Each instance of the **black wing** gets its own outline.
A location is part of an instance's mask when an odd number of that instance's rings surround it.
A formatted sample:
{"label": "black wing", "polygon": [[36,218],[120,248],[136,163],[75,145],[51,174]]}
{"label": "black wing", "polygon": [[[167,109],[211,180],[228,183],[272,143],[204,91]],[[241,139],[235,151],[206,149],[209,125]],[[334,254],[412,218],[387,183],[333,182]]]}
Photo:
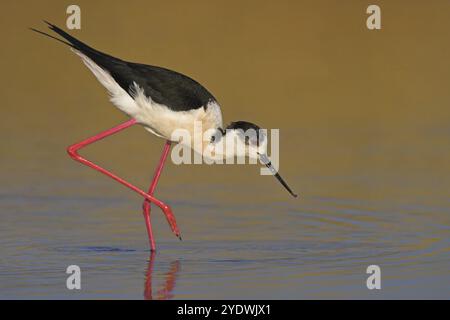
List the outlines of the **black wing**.
{"label": "black wing", "polygon": [[32,30],[51,37],[64,43],[78,50],[87,56],[102,68],[109,72],[120,86],[131,95],[133,94],[133,84],[134,82],[144,90],[145,95],[157,103],[162,104],[174,111],[186,111],[203,107],[206,109],[208,102],[216,100],[208,90],[194,80],[180,73],[167,69],[159,67],[135,63],[127,62],[96,50],[75,38],[53,24],[46,22],[49,26],[49,28],[64,38],[66,42],[40,31],[33,29]]}

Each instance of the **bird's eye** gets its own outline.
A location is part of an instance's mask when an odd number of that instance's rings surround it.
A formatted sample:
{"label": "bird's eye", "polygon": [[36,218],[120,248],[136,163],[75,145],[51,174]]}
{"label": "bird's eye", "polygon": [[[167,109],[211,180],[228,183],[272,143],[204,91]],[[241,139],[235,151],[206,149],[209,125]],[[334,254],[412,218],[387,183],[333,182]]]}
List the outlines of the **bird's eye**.
{"label": "bird's eye", "polygon": [[215,133],[211,136],[210,142],[213,143],[219,141],[221,138],[225,133],[225,131],[221,128],[219,127]]}
{"label": "bird's eye", "polygon": [[257,131],[250,129],[252,130],[247,130],[246,134],[245,135],[245,143],[248,145],[257,146],[264,141],[264,135]]}
{"label": "bird's eye", "polygon": [[220,136],[221,135],[215,134],[211,136],[211,143],[214,143],[220,140]]}

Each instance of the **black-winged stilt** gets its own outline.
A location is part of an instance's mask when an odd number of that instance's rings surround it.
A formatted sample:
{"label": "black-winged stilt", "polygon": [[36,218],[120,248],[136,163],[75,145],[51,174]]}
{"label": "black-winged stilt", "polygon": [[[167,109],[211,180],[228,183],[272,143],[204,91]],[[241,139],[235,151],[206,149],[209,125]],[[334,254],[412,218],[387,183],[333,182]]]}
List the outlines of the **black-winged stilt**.
{"label": "black-winged stilt", "polygon": [[[151,251],[155,251],[155,246],[150,219],[150,204],[153,203],[162,209],[173,232],[181,239],[180,233],[174,216],[170,207],[153,196],[157,184],[172,144],[171,136],[173,131],[177,129],[184,129],[191,133],[195,122],[200,122],[203,132],[210,132],[210,136],[205,143],[201,143],[199,152],[202,153],[218,141],[222,135],[235,136],[238,142],[243,145],[247,156],[253,155],[261,160],[292,196],[296,196],[274,168],[265,153],[263,146],[267,139],[258,133],[260,128],[254,124],[244,121],[233,122],[223,130],[221,109],[213,95],[199,83],[184,75],[164,68],[129,62],[119,59],[96,50],[81,42],[53,24],[46,22],[50,29],[66,40],[63,40],[36,29],[32,30],[59,41],[69,46],[82,60],[109,93],[111,102],[118,108],[130,117],[128,121],[68,147],[67,151],[73,159],[98,171],[110,177],[144,197],[143,209],[150,245]],[[77,151],[86,146],[132,126],[139,123],[152,133],[166,140],[162,155],[149,189],[145,192],[109,171],[79,155]],[[256,132],[255,140],[241,133],[253,128]]]}

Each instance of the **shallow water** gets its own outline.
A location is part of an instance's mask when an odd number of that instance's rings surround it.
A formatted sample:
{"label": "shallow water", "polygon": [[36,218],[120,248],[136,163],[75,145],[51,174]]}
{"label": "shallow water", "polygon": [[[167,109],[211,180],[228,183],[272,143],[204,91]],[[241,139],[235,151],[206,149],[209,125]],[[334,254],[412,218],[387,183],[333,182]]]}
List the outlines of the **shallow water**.
{"label": "shallow water", "polygon": [[[375,166],[369,161],[373,156],[353,150],[354,174],[349,174],[345,168],[331,177],[324,168],[323,173],[302,174],[302,168],[293,169],[286,164],[284,172],[286,179],[302,196],[294,200],[270,177],[258,175],[256,166],[176,166],[169,164],[163,174],[157,194],[173,206],[183,237],[181,243],[172,235],[160,211],[153,208],[153,219],[158,251],[152,258],[149,253],[139,198],[120,186],[61,155],[50,169],[43,163],[29,171],[26,180],[14,180],[14,171],[4,174],[10,184],[1,186],[2,229],[1,298],[135,298],[139,299],[198,298],[286,298],[449,298],[450,203],[445,196],[447,180],[440,181],[433,171],[423,174],[410,169],[415,163],[406,164],[401,169]],[[76,292],[65,289],[66,267],[73,264],[79,265],[82,275],[82,290]],[[382,290],[370,292],[366,287],[366,268],[373,264],[381,266]],[[125,176],[136,178],[142,169],[139,164],[133,170],[111,165]],[[127,139],[120,139],[113,142],[127,154],[133,154],[135,148],[126,144]],[[100,161],[105,153],[93,153],[95,146],[83,152]],[[360,171],[357,163],[364,160],[371,165],[371,170]],[[39,148],[41,158],[56,150]],[[147,136],[141,128],[132,130],[131,135]],[[337,155],[334,161],[339,162],[339,156],[330,145],[326,150]],[[156,157],[145,152],[143,157],[156,161]],[[312,146],[306,143],[304,149],[310,155]],[[432,158],[437,155],[430,151],[426,157]],[[290,142],[286,141],[284,147],[289,150]]]}
{"label": "shallow water", "polygon": [[[450,108],[450,84],[449,3],[444,1],[425,4],[398,1],[382,2],[383,30],[371,32],[365,27],[366,4],[360,1],[237,2],[185,1],[133,1],[128,3],[105,1],[78,1],[83,13],[83,28],[72,33],[95,47],[125,59],[164,66],[188,74],[208,87],[223,106],[224,122],[241,119],[252,121],[266,128],[280,128],[280,173],[300,197],[294,200],[272,177],[259,175],[257,166],[167,165],[155,194],[172,206],[184,240],[180,241],[171,233],[161,212],[153,207],[152,216],[158,252],[151,258],[141,211],[142,199],[113,181],[71,160],[65,153],[66,146],[127,119],[107,101],[107,94],[69,50],[26,29],[31,26],[43,29],[42,18],[64,26],[66,5],[50,0],[2,3],[0,30],[3,45],[0,87],[2,98],[0,124],[0,298],[167,299],[225,298],[310,299],[450,298]],[[164,143],[137,126],[85,149],[82,154],[146,190]],[[81,290],[67,290],[65,269],[71,264],[81,267]],[[367,290],[367,266],[378,265],[381,269],[381,290]]]}

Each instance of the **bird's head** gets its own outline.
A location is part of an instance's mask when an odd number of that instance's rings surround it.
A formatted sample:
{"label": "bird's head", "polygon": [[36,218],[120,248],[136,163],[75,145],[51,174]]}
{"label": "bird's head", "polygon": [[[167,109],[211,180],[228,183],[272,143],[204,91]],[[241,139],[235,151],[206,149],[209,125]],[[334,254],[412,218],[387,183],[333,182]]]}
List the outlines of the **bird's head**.
{"label": "bird's head", "polygon": [[233,140],[234,141],[233,150],[229,153],[227,149],[226,157],[232,157],[236,156],[241,157],[247,157],[260,160],[271,172],[275,177],[286,189],[292,196],[297,197],[297,196],[290,188],[272,164],[267,155],[267,136],[265,131],[255,124],[245,121],[236,121],[228,125],[225,129],[226,130],[220,129],[220,133],[224,136],[218,137],[213,136],[212,141],[213,140],[223,139],[222,142]]}
{"label": "bird's head", "polygon": [[253,159],[259,159],[261,154],[267,154],[267,138],[266,134],[260,127],[255,124],[245,121],[237,121],[231,123],[225,128],[224,132],[226,139],[230,140],[234,140],[236,147],[232,155],[241,156],[246,156]]}

